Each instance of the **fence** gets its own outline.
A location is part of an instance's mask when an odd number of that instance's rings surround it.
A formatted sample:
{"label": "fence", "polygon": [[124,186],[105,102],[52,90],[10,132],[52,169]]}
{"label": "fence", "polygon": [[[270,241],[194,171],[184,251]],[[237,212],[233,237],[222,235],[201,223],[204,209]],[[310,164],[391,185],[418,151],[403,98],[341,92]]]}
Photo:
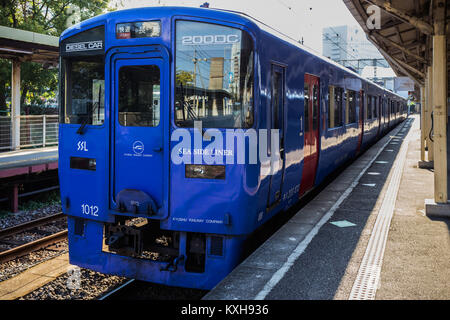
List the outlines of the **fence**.
{"label": "fence", "polygon": [[[40,147],[44,147],[58,144],[58,115],[28,115],[26,116],[20,116],[20,148]],[[12,126],[11,117],[0,116],[0,151],[13,150],[12,135]]]}
{"label": "fence", "polygon": [[12,150],[12,145],[11,118],[7,116],[0,116],[0,151]]}

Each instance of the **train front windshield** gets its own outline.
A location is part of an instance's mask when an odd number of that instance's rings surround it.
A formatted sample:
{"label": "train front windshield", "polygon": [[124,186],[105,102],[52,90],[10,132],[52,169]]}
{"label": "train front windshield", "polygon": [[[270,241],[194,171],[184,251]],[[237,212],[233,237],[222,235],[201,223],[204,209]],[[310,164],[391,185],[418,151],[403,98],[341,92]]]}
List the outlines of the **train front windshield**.
{"label": "train front windshield", "polygon": [[250,128],[253,124],[253,86],[254,82],[253,71],[253,42],[250,36],[244,31],[235,28],[205,23],[186,21],[176,21],[176,62],[175,123],[181,127],[194,127],[194,121],[201,121],[203,127],[212,128]]}
{"label": "train front windshield", "polygon": [[64,109],[62,109],[62,123],[101,125],[104,121],[104,101],[105,85],[104,64],[103,57],[81,57],[77,58],[63,59],[62,73],[64,82],[62,89],[65,93],[63,103]]}
{"label": "train front windshield", "polygon": [[105,76],[104,43],[105,34],[104,26],[100,26],[78,33],[71,37],[62,40],[60,45],[61,55],[60,68],[61,66],[60,81],[60,123],[90,125],[103,125],[105,118]]}

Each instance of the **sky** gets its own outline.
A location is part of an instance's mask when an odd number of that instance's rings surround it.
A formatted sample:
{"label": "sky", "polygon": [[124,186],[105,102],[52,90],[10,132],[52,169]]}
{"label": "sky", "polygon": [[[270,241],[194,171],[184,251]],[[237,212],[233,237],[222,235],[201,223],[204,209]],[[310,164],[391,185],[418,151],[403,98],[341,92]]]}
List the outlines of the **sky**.
{"label": "sky", "polygon": [[305,45],[321,54],[322,52],[322,29],[329,26],[350,25],[359,26],[345,5],[342,0],[112,0],[111,3],[119,3],[118,9],[163,5],[170,6],[185,6],[198,7],[206,1],[210,3],[210,8],[230,9],[243,12],[267,24],[297,40],[303,39]]}

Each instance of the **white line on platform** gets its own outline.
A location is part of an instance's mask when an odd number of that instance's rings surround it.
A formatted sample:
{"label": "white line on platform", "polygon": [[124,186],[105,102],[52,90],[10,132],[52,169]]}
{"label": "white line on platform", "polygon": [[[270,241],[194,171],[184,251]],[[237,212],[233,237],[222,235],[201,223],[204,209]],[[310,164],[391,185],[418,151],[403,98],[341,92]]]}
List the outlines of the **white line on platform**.
{"label": "white line on platform", "polygon": [[369,183],[371,184],[362,184],[363,186],[374,187],[377,185],[373,183]]}
{"label": "white line on platform", "polygon": [[399,153],[393,165],[393,172],[386,191],[384,197],[382,204],[377,215],[376,221],[373,227],[369,241],[356,278],[350,294],[349,300],[374,300],[378,286],[385,248],[390,225],[394,210],[403,170],[406,160],[409,138],[407,137],[402,145]]}
{"label": "white line on platform", "polygon": [[318,233],[321,227],[330,219],[341,204],[351,193],[358,184],[361,178],[388,144],[391,142],[392,137],[385,143],[371,160],[363,169],[349,187],[344,192],[329,210],[311,230],[299,245],[294,250],[283,265],[277,270],[259,293],[255,296],[254,300],[264,300],[265,298],[284,276],[289,270],[295,262],[303,253],[311,241]]}
{"label": "white line on platform", "polygon": [[[50,155],[52,156],[48,156],[40,157],[38,156],[31,158],[21,160],[17,160],[6,162],[0,162],[1,167],[2,166],[5,166],[13,164],[18,164],[23,162],[38,161],[53,159],[56,161],[58,160],[56,158],[55,160],[55,155]],[[9,168],[4,168],[7,169]]]}

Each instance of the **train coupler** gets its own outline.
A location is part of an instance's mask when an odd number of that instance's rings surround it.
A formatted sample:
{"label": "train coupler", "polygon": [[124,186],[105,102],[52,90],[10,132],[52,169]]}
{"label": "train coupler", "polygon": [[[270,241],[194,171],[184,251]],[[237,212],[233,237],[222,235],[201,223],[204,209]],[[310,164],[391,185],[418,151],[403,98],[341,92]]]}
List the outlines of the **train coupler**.
{"label": "train coupler", "polygon": [[160,268],[160,271],[166,271],[173,272],[177,271],[178,265],[180,262],[184,261],[185,258],[184,255],[180,255],[171,261],[165,266]]}

